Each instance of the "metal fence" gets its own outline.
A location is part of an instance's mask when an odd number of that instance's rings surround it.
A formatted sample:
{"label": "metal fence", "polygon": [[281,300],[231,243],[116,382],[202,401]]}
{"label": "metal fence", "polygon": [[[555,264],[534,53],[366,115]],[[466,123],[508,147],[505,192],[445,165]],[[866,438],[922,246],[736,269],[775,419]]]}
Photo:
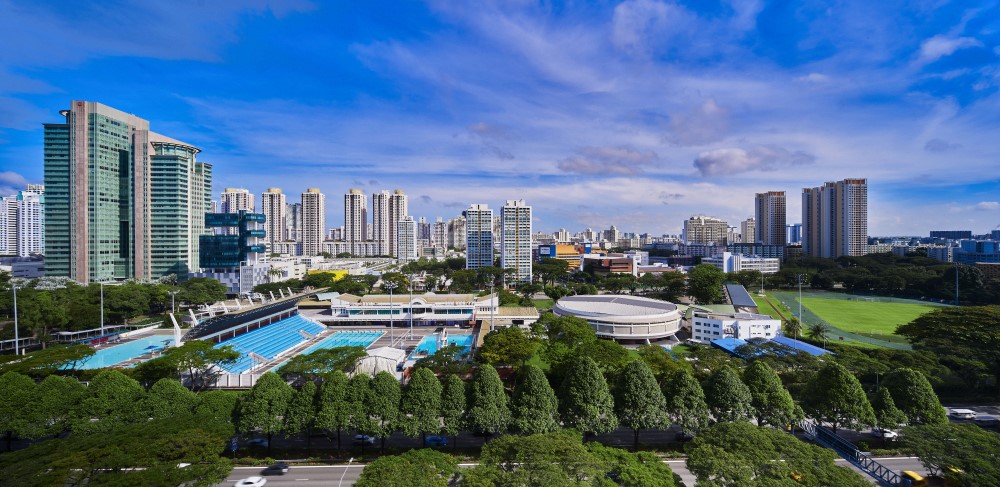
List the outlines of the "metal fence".
{"label": "metal fence", "polygon": [[856,446],[832,431],[811,421],[802,421],[801,425],[806,434],[818,443],[833,450],[839,455],[875,479],[878,484],[885,487],[911,487],[910,480],[904,478],[894,471],[883,465],[868,454],[859,450]]}

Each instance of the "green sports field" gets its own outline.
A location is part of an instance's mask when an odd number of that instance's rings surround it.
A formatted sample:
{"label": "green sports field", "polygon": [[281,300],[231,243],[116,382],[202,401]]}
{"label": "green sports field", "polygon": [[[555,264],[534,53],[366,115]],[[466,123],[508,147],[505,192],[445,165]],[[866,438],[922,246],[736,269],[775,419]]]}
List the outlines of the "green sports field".
{"label": "green sports field", "polygon": [[850,332],[862,334],[893,335],[898,325],[907,323],[924,314],[939,308],[930,305],[887,302],[852,301],[836,299],[808,298],[804,297],[801,304],[819,317],[837,328]]}

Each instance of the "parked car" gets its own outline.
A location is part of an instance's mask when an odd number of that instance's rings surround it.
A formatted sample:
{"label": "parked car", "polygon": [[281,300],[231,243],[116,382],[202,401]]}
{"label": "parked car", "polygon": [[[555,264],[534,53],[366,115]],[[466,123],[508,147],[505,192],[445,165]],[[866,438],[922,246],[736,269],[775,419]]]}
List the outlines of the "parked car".
{"label": "parked car", "polygon": [[873,436],[888,440],[896,439],[900,435],[896,432],[891,430],[880,428],[873,428],[871,432]]}
{"label": "parked car", "polygon": [[950,414],[953,418],[961,420],[975,420],[977,416],[976,412],[972,410],[966,409],[952,409]]}
{"label": "parked car", "polygon": [[235,487],[260,487],[264,486],[267,482],[266,478],[256,476],[245,478],[240,480],[235,483]]}
{"label": "parked car", "polygon": [[355,445],[363,445],[361,444],[373,445],[376,439],[373,437],[365,435],[354,435],[353,441]]}
{"label": "parked car", "polygon": [[448,443],[447,438],[440,436],[427,436],[425,442],[425,446],[435,447],[446,446]]}
{"label": "parked car", "polygon": [[982,415],[984,416],[979,416],[975,419],[975,423],[980,426],[984,428],[995,428],[1000,427],[1000,418],[990,415]]}
{"label": "parked car", "polygon": [[263,472],[264,475],[283,475],[289,471],[289,465],[284,462],[278,462],[271,465],[264,469]]}

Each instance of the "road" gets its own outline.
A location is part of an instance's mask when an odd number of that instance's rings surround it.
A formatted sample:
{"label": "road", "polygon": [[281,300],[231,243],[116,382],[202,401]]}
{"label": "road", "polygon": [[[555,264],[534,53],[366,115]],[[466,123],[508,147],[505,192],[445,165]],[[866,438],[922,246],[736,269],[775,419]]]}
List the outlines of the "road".
{"label": "road", "polygon": [[[356,481],[363,469],[363,465],[349,465],[292,466],[286,475],[268,477],[267,486],[274,487],[309,485],[338,486],[350,486]],[[895,471],[909,470],[924,474],[925,470],[915,457],[893,457],[879,459],[880,463]],[[227,480],[218,487],[230,487],[240,479],[260,474],[262,467],[236,467]],[[695,478],[687,469],[684,460],[665,460],[673,471],[680,475],[685,485],[691,487],[695,486]],[[837,459],[838,464],[852,468],[860,473],[874,484],[874,480],[842,459]],[[468,463],[460,466],[470,467],[476,464]]]}

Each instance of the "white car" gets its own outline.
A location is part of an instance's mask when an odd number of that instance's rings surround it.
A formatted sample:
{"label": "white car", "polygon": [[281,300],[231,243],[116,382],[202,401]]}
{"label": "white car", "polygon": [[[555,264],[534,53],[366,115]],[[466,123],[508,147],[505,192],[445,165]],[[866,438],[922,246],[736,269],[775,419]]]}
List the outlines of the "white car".
{"label": "white car", "polygon": [[951,409],[951,416],[956,419],[965,420],[975,420],[977,416],[976,412],[972,410],[966,409]]}
{"label": "white car", "polygon": [[900,435],[896,432],[886,429],[878,428],[874,428],[871,432],[873,436],[878,437],[884,439],[895,439]]}
{"label": "white car", "polygon": [[245,478],[240,480],[235,483],[235,487],[260,487],[264,486],[267,482],[266,478],[256,476]]}

